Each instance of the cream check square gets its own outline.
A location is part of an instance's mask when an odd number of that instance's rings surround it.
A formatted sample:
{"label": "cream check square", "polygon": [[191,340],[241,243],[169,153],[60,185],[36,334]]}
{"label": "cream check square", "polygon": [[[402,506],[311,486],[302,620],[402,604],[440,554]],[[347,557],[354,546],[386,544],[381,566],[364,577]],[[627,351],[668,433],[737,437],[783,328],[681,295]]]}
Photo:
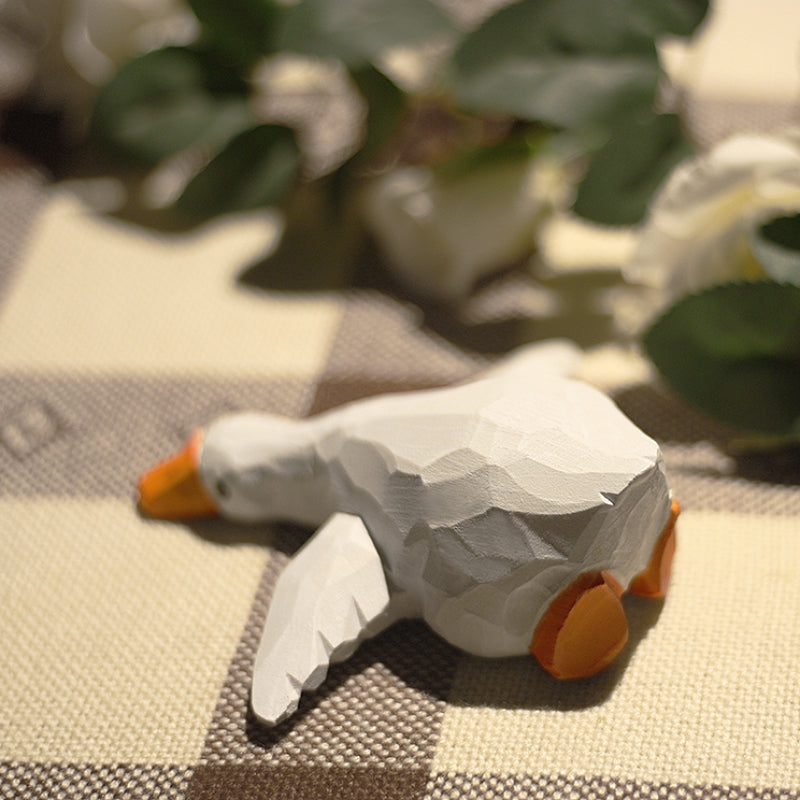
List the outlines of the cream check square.
{"label": "cream check square", "polygon": [[146,234],[130,225],[92,214],[68,193],[56,194],[40,214],[0,319],[0,366],[8,369],[94,371],[124,371],[129,374],[190,370],[197,374],[312,378],[323,366],[342,313],[341,305],[320,296],[289,297],[257,292],[236,284],[236,275],[263,255],[274,242],[275,225],[265,212],[218,221],[188,235]]}
{"label": "cream check square", "polygon": [[0,516],[3,520],[0,584],[3,612],[0,618],[0,760],[87,763],[136,763],[192,765],[199,756],[217,699],[268,557],[266,549],[252,544],[225,545],[209,541],[179,525],[142,522],[126,500],[37,499],[0,499]]}
{"label": "cream check square", "polygon": [[[557,688],[527,659],[493,663],[468,658],[459,665],[432,767],[441,773],[547,774],[600,775],[654,782],[800,788],[800,762],[797,758],[797,736],[800,729],[800,684],[793,678],[800,655],[800,628],[796,623],[800,603],[800,521],[796,518],[685,511],[679,521],[679,542],[672,587],[655,625],[642,627],[643,636],[630,644],[631,656],[615,683],[606,676]],[[646,614],[641,600],[636,599],[636,612]]]}

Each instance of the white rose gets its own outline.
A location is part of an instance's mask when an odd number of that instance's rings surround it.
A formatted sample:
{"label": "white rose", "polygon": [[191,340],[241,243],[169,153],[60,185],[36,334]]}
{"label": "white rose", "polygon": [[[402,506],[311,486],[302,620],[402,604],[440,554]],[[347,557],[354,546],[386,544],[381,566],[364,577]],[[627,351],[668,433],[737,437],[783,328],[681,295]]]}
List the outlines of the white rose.
{"label": "white rose", "polygon": [[29,87],[33,95],[42,105],[62,108],[66,113],[66,120],[73,134],[80,134],[84,131],[97,88],[111,78],[118,67],[126,60],[145,51],[169,44],[186,44],[197,36],[199,24],[182,0],[8,0],[13,8],[22,5],[28,17],[36,20],[36,39],[35,64]]}
{"label": "white rose", "polygon": [[748,247],[748,236],[755,227],[776,216],[800,210],[800,131],[788,131],[779,136],[741,135],[726,140],[705,154],[691,159],[678,166],[654,199],[631,260],[624,270],[625,279],[656,290],[658,306],[662,308],[678,298],[708,286],[733,280],[756,277],[759,272]]}
{"label": "white rose", "polygon": [[181,0],[71,0],[67,5],[68,9],[62,39],[65,56],[75,70],[91,84],[99,85],[111,78],[116,68],[126,60],[142,52],[171,44],[185,44],[193,40],[198,32],[198,21]]}
{"label": "white rose", "polygon": [[377,178],[369,185],[364,198],[364,213],[367,225],[375,237],[391,268],[404,283],[418,292],[435,300],[454,301],[466,295],[480,277],[523,257],[532,249],[536,226],[543,215],[562,202],[567,186],[561,160],[543,155],[530,158],[487,163],[465,174],[450,176],[424,166],[401,168]]}

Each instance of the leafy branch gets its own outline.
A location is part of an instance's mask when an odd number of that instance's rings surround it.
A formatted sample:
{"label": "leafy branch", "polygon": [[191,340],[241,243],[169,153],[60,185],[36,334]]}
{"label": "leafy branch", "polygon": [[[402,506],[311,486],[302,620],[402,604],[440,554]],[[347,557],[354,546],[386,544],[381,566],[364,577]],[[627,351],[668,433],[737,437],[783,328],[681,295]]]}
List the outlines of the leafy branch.
{"label": "leafy branch", "polygon": [[[632,0],[521,0],[493,14],[475,30],[464,31],[430,0],[306,0],[290,6],[270,0],[187,0],[201,25],[201,39],[191,46],[167,48],[145,54],[124,65],[97,98],[93,122],[94,134],[113,154],[149,167],[190,147],[205,149],[211,160],[187,186],[175,206],[181,213],[203,218],[245,207],[286,201],[303,178],[306,152],[286,144],[295,131],[279,134],[275,124],[266,132],[253,107],[253,69],[262,60],[287,52],[343,63],[369,111],[358,154],[337,167],[340,187],[360,178],[368,165],[400,142],[422,96],[455,119],[506,120],[505,130],[527,126],[568,133],[582,140],[597,157],[578,193],[577,213],[605,223],[626,224],[642,217],[650,193],[686,145],[676,120],[658,116],[653,108],[660,75],[655,40],[665,34],[689,35],[704,17],[708,3],[691,0],[656,0],[646,5]],[[443,54],[435,75],[422,92],[403,88],[387,66],[387,53],[410,53],[429,46]],[[611,186],[618,201],[609,205],[603,194]],[[634,141],[634,165],[619,157],[630,152]],[[455,146],[482,147],[480,139]]]}

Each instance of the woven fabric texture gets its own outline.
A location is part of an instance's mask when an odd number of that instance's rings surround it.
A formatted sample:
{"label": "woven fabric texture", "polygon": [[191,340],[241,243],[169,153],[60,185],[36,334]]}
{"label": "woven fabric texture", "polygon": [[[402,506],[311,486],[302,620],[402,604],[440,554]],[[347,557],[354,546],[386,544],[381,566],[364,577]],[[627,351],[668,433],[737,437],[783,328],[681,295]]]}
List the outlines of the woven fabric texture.
{"label": "woven fabric texture", "polygon": [[771,798],[800,796],[800,683],[794,678],[800,658],[800,469],[795,461],[736,459],[725,449],[728,433],[690,409],[649,378],[632,378],[613,361],[595,371],[623,410],[662,445],[672,484],[684,507],[673,582],[667,601],[625,600],[632,638],[619,663],[591,680],[557,683],[528,659],[485,661],[460,654],[417,622],[403,622],[361,647],[352,659],[333,668],[321,689],[304,697],[297,715],[273,730],[261,727],[247,711],[253,656],[277,575],[309,532],[286,526],[239,526],[215,520],[187,525],[142,520],[133,507],[137,474],[182,443],[192,429],[227,411],[252,407],[299,417],[376,392],[445,384],[471,376],[531,320],[521,310],[537,291],[527,276],[509,275],[485,285],[459,313],[425,312],[372,282],[352,291],[292,293],[244,286],[237,277],[269,241],[269,218],[252,215],[210,226],[190,235],[156,235],[89,212],[75,197],[45,184],[35,171],[8,157],[0,162],[0,658],[0,799],[151,798],[421,798]]}

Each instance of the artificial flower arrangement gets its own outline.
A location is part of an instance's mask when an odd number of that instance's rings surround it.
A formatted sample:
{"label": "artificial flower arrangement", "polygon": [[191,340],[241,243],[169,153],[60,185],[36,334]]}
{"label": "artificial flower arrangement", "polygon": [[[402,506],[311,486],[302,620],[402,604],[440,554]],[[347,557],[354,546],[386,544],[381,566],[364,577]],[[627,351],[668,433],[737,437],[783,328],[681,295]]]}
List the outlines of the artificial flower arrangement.
{"label": "artificial flower arrangement", "polygon": [[149,172],[160,219],[192,224],[217,215],[266,206],[282,208],[285,221],[281,243],[265,262],[272,269],[330,273],[345,284],[369,234],[398,278],[418,294],[438,302],[458,303],[483,275],[525,258],[538,244],[544,256],[543,224],[564,213],[629,234],[634,253],[621,261],[624,280],[638,290],[633,331],[658,369],[681,395],[761,444],[800,439],[800,216],[800,138],[792,133],[736,138],[696,156],[677,115],[659,112],[664,78],[656,47],[663,38],[691,36],[706,15],[708,3],[697,0],[520,0],[514,3],[487,3],[482,17],[452,4],[413,0],[305,0],[292,4],[270,0],[63,0],[61,45],[68,61],[89,83],[100,84],[90,125],[96,141],[121,158]]}
{"label": "artificial flower arrangement", "polygon": [[[628,0],[533,0],[484,4],[484,18],[474,18],[457,5],[418,0],[305,0],[292,4],[267,0],[186,0],[197,21],[197,36],[192,43],[153,49],[122,65],[97,96],[92,123],[96,139],[117,155],[143,167],[180,176],[160,198],[163,213],[194,220],[261,206],[280,206],[285,216],[285,233],[272,262],[298,270],[322,253],[346,278],[368,231],[401,281],[425,296],[453,303],[466,295],[481,276],[524,257],[535,245],[538,223],[554,209],[572,206],[579,215],[607,224],[629,224],[642,218],[649,196],[672,165],[692,150],[676,115],[656,112],[656,100],[663,77],[656,44],[664,37],[689,37],[707,13],[707,1],[664,0],[643,4]],[[122,0],[121,5],[141,5],[143,0]]]}
{"label": "artificial flower arrangement", "polygon": [[788,130],[772,135],[739,135],[722,142],[705,154],[687,160],[676,168],[654,199],[624,276],[632,283],[643,286],[639,326],[646,351],[659,370],[679,393],[708,413],[741,432],[741,442],[747,446],[771,446],[800,441],[800,130]]}

